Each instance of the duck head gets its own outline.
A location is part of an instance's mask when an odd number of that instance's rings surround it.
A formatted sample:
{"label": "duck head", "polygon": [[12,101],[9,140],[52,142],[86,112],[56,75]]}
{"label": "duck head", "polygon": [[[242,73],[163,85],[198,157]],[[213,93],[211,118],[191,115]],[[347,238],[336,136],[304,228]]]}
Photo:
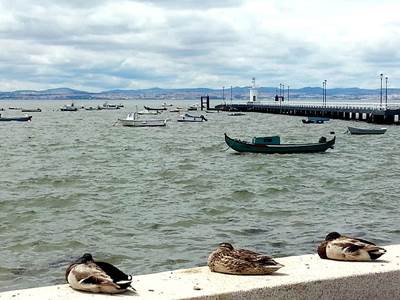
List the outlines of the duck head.
{"label": "duck head", "polygon": [[227,242],[222,242],[224,243],[220,243],[219,246],[220,249],[229,250],[231,251],[235,249],[234,248],[231,244]]}
{"label": "duck head", "polygon": [[337,232],[332,232],[330,233],[326,236],[325,241],[331,241],[336,239],[340,237],[342,237],[340,236],[342,235]]}
{"label": "duck head", "polygon": [[89,253],[85,253],[83,256],[76,260],[75,264],[83,264],[88,262],[92,262],[94,261],[92,255]]}

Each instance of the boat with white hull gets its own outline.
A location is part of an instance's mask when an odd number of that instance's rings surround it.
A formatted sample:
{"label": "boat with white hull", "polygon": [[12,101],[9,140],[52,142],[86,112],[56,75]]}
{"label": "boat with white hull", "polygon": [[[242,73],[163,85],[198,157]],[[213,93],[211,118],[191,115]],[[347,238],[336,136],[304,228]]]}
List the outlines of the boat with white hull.
{"label": "boat with white hull", "polygon": [[135,127],[162,127],[166,126],[168,119],[143,119],[139,118],[139,116],[137,112],[133,112],[135,113],[129,113],[125,119],[118,119],[118,121],[122,126]]}

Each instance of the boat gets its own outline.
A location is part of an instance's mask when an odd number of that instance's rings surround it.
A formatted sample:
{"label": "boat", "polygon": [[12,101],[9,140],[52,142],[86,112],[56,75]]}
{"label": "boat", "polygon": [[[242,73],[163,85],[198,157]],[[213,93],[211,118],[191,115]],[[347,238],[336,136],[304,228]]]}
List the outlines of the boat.
{"label": "boat", "polygon": [[197,111],[198,110],[198,106],[194,105],[192,105],[188,107],[187,110],[190,111]]}
{"label": "boat", "polygon": [[10,107],[7,109],[12,110],[20,110],[23,108],[17,107]]}
{"label": "boat", "polygon": [[89,107],[84,108],[85,110],[90,111],[101,110],[102,108],[100,106],[94,107],[91,106]]}
{"label": "boat", "polygon": [[21,112],[41,112],[43,111],[39,108],[35,108],[37,109],[21,109]]}
{"label": "boat", "polygon": [[302,122],[305,124],[323,124],[325,122],[330,120],[329,118],[321,117],[309,117],[306,119],[302,119]]}
{"label": "boat", "polygon": [[282,154],[299,153],[303,153],[324,152],[330,148],[334,148],[335,141],[336,137],[335,136],[329,141],[324,137],[320,138],[318,143],[292,144],[280,144],[280,136],[258,137],[254,137],[251,143],[237,139],[230,138],[225,132],[225,141],[228,146],[234,150],[240,152],[263,153],[270,154],[277,153]]}
{"label": "boat", "polygon": [[145,110],[138,111],[137,114],[142,115],[156,115],[160,114],[160,112],[155,110],[149,110],[145,109]]}
{"label": "boat", "polygon": [[109,102],[104,102],[102,106],[99,106],[101,110],[114,110],[119,109],[124,106],[123,105],[111,104],[107,103]]}
{"label": "boat", "polygon": [[384,134],[387,130],[388,129],[383,127],[381,128],[362,128],[348,127],[348,132],[353,135],[363,135],[380,134]]}
{"label": "boat", "polygon": [[125,119],[118,119],[118,121],[122,126],[139,127],[162,127],[166,126],[168,119],[140,119],[138,114],[137,112],[131,113],[133,112],[129,113]]}
{"label": "boat", "polygon": [[202,115],[198,116],[194,116],[189,114],[185,114],[180,116],[181,118],[176,121],[181,122],[198,122],[209,121]]}
{"label": "boat", "polygon": [[26,116],[16,117],[2,117],[0,113],[0,121],[21,121],[19,122],[31,121],[32,117],[33,116],[24,115]]}
{"label": "boat", "polygon": [[239,112],[232,112],[234,113],[229,113],[228,116],[241,116],[245,115],[245,113]]}
{"label": "boat", "polygon": [[144,106],[145,109],[151,111],[160,111],[167,110],[167,109],[166,107],[158,108],[153,108],[146,106]]}
{"label": "boat", "polygon": [[59,110],[64,111],[76,111],[79,109],[73,105],[75,104],[73,103],[70,105],[65,105]]}

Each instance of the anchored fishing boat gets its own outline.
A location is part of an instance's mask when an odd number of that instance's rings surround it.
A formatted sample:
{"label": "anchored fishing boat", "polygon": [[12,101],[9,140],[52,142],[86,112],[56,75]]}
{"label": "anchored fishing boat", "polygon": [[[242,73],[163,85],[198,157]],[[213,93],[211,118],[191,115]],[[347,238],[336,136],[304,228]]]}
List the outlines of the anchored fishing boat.
{"label": "anchored fishing boat", "polygon": [[237,139],[230,138],[225,132],[225,141],[228,146],[234,150],[240,152],[264,153],[269,154],[278,153],[282,154],[299,153],[303,153],[324,152],[330,148],[334,149],[335,139],[335,135],[331,140],[327,141],[326,137],[321,137],[318,143],[290,144],[280,144],[280,136],[258,137],[254,137],[251,143]]}
{"label": "anchored fishing boat", "polygon": [[180,116],[180,119],[176,120],[179,122],[198,122],[209,121],[202,115],[198,116],[194,116],[189,114],[185,114]]}
{"label": "anchored fishing boat", "polygon": [[19,122],[31,121],[32,117],[33,116],[27,116],[29,115],[18,117],[2,117],[0,113],[0,121],[21,121]]}
{"label": "anchored fishing boat", "polygon": [[131,113],[133,112],[129,113],[125,119],[118,119],[118,121],[122,126],[137,127],[162,127],[166,126],[168,119],[143,119],[139,118],[139,116],[137,112]]}
{"label": "anchored fishing boat", "polygon": [[365,135],[384,134],[387,130],[387,128],[362,128],[348,127],[348,132],[353,135]]}
{"label": "anchored fishing boat", "polygon": [[41,112],[43,111],[39,108],[33,109],[23,109],[22,107],[21,112]]}
{"label": "anchored fishing boat", "polygon": [[166,107],[158,108],[153,108],[146,106],[144,106],[145,109],[149,111],[160,111],[167,110],[167,109]]}
{"label": "anchored fishing boat", "polygon": [[73,104],[75,103],[71,103],[71,105],[64,105],[63,108],[62,106],[60,110],[63,111],[74,111],[74,112],[78,110],[78,108]]}
{"label": "anchored fishing boat", "polygon": [[306,119],[302,119],[302,122],[305,124],[323,124],[325,122],[330,120],[329,118],[321,117],[309,117]]}

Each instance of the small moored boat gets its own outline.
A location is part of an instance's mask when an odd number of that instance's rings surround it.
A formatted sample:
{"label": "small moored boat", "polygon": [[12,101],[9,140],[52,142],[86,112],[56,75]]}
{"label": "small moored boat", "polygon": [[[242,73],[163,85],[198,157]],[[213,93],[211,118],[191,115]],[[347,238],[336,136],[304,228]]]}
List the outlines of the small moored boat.
{"label": "small moored boat", "polygon": [[194,116],[189,114],[185,114],[180,116],[182,117],[176,121],[181,122],[198,122],[209,121],[202,115],[198,116]]}
{"label": "small moored boat", "polygon": [[146,106],[144,106],[145,109],[151,111],[160,111],[167,110],[167,109],[166,107],[158,108],[153,108]]}
{"label": "small moored boat", "polygon": [[299,153],[303,153],[324,152],[330,148],[334,148],[335,141],[335,137],[328,141],[325,137],[321,137],[318,143],[292,144],[280,144],[280,136],[260,137],[254,137],[251,143],[237,139],[230,138],[225,132],[225,141],[228,146],[234,150],[240,152],[263,153],[269,154],[278,153],[282,154]]}
{"label": "small moored boat", "polygon": [[21,109],[21,112],[41,112],[43,111],[39,108],[35,108],[37,109]]}
{"label": "small moored boat", "polygon": [[162,127],[166,126],[168,119],[140,119],[137,112],[131,113],[133,112],[129,113],[125,119],[118,119],[118,121],[122,126],[137,127]]}
{"label": "small moored boat", "polygon": [[330,120],[329,118],[319,117],[309,117],[306,119],[302,119],[302,122],[305,124],[323,124],[325,122]]}
{"label": "small moored boat", "polygon": [[16,117],[2,117],[0,113],[0,121],[21,121],[19,122],[31,121],[32,117],[33,116],[24,115],[26,116]]}
{"label": "small moored boat", "polygon": [[75,103],[71,103],[71,105],[65,105],[59,110],[64,111],[76,111],[79,109],[73,104]]}
{"label": "small moored boat", "polygon": [[387,128],[362,128],[348,127],[348,132],[353,135],[363,135],[380,134],[384,134],[387,130]]}

